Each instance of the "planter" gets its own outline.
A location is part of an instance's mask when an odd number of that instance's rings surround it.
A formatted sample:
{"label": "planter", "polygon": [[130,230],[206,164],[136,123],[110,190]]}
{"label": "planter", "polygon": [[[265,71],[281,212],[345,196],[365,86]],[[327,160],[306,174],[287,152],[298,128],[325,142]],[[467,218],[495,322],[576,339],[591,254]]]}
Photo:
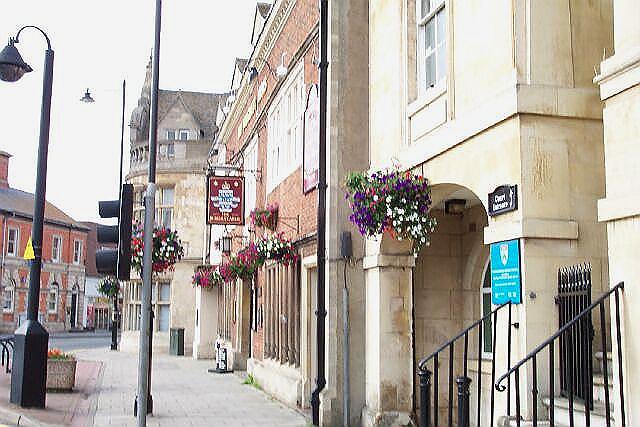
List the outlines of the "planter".
{"label": "planter", "polygon": [[47,362],[47,372],[46,389],[49,391],[71,391],[75,384],[75,375],[77,362],[75,359],[69,360],[55,360],[49,359]]}

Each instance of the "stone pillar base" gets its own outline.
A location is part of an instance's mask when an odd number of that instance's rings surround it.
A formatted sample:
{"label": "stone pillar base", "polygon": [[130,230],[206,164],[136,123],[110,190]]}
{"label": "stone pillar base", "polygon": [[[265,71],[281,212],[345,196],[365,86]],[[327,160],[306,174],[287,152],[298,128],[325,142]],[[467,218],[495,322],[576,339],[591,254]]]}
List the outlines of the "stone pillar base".
{"label": "stone pillar base", "polygon": [[371,411],[368,407],[364,407],[362,413],[362,427],[404,427],[408,426],[415,427],[416,425],[410,414],[405,412],[397,412],[391,411],[381,412]]}

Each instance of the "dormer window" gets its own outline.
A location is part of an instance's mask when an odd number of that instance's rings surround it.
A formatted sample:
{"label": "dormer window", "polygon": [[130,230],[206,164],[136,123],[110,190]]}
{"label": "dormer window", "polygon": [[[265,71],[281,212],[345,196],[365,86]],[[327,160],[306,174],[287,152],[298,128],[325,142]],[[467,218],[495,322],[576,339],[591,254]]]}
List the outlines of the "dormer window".
{"label": "dormer window", "polygon": [[184,141],[189,140],[189,135],[190,133],[188,129],[180,129],[179,132],[179,140],[180,140]]}
{"label": "dormer window", "polygon": [[168,129],[170,130],[167,130],[167,140],[176,140],[176,131],[172,129]]}

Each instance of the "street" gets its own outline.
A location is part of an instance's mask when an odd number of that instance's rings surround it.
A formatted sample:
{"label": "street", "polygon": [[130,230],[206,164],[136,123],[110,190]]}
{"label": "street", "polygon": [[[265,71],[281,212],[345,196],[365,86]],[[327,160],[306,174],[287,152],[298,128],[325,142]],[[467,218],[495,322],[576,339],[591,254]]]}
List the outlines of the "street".
{"label": "street", "polygon": [[96,331],[94,332],[86,332],[70,333],[66,332],[60,333],[52,333],[49,338],[49,349],[57,348],[65,352],[70,351],[84,349],[92,349],[109,348],[111,341],[111,333],[108,331]]}

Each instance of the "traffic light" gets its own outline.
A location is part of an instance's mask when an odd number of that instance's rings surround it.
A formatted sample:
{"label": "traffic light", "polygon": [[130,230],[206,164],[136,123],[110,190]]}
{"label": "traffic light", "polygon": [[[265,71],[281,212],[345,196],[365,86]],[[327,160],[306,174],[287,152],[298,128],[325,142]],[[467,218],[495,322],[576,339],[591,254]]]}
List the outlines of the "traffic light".
{"label": "traffic light", "polygon": [[102,274],[115,276],[120,280],[126,281],[130,280],[131,258],[132,209],[133,207],[133,184],[123,184],[121,194],[121,200],[99,201],[99,214],[101,218],[118,218],[118,226],[112,226],[98,225],[97,230],[97,237],[98,243],[114,243],[118,244],[118,249],[101,249],[96,251],[96,267],[98,272]]}

